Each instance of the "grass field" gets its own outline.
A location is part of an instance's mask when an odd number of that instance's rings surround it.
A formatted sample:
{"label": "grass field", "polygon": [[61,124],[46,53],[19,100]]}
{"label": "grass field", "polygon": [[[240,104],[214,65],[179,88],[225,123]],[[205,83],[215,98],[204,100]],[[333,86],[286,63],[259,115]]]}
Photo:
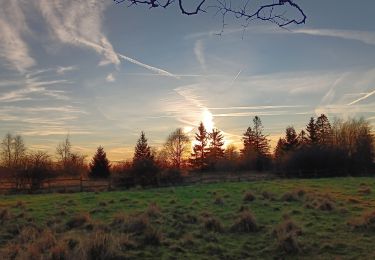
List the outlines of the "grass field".
{"label": "grass field", "polygon": [[309,180],[280,180],[249,182],[208,184],[183,187],[88,193],[0,196],[0,247],[2,259],[83,259],[152,259],[201,259],[288,258],[331,259],[336,257],[344,259],[358,258],[375,259],[375,178],[332,178]]}

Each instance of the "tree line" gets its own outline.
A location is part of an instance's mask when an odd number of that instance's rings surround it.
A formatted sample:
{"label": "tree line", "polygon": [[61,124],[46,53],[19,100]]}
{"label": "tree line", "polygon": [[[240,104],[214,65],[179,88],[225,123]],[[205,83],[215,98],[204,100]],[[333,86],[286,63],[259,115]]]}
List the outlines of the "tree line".
{"label": "tree line", "polygon": [[193,139],[179,127],[169,135],[162,148],[157,150],[150,146],[143,130],[136,144],[133,159],[112,166],[106,155],[103,147],[99,146],[89,164],[86,163],[86,156],[73,151],[69,136],[56,146],[57,161],[53,161],[51,156],[43,151],[28,151],[21,135],[6,134],[0,145],[2,171],[15,179],[20,186],[28,184],[37,188],[44,179],[60,176],[79,176],[86,175],[92,178],[107,178],[112,175],[117,177],[120,183],[127,186],[140,185],[156,185],[162,183],[172,183],[181,181],[182,175],[194,172],[210,172],[225,171],[229,172],[244,171],[272,171],[282,176],[313,177],[320,177],[369,174],[374,168],[374,138],[370,123],[362,118],[343,120],[337,119],[331,124],[326,115],[322,114],[318,118],[311,117],[304,129],[297,133],[293,126],[288,126],[285,131],[285,136],[280,137],[273,152],[271,152],[269,137],[264,133],[264,128],[260,118],[255,116],[251,124],[242,135],[242,149],[238,150],[232,143],[225,147],[224,136],[221,130],[215,128],[209,131],[200,123]]}

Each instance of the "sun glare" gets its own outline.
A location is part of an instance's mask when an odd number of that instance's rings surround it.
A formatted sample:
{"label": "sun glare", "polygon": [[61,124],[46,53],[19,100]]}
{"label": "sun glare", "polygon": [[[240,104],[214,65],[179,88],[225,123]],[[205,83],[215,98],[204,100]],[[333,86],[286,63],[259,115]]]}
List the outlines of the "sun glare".
{"label": "sun glare", "polygon": [[202,121],[207,131],[207,132],[211,132],[213,130],[214,126],[213,116],[211,112],[210,112],[206,107],[202,113]]}

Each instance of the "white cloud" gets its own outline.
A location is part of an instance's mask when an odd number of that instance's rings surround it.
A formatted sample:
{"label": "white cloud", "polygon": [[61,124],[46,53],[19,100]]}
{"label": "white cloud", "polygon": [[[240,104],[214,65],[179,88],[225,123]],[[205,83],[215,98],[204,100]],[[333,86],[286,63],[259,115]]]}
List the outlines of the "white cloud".
{"label": "white cloud", "polygon": [[113,73],[109,73],[106,78],[106,81],[109,82],[114,82],[115,81],[115,77],[114,77]]}
{"label": "white cloud", "polygon": [[22,72],[31,67],[36,63],[34,59],[30,55],[28,46],[23,38],[24,34],[28,31],[28,27],[26,23],[24,14],[21,8],[24,3],[17,0],[10,1],[0,1],[0,57],[4,58],[7,62],[8,66]]}
{"label": "white cloud", "polygon": [[84,1],[62,0],[39,0],[39,7],[50,28],[50,32],[52,37],[64,43],[85,47],[89,47],[101,55],[103,58],[99,65],[113,64],[117,65],[120,64],[118,56],[113,49],[112,45],[102,31],[102,14],[108,5],[108,2],[97,0]]}

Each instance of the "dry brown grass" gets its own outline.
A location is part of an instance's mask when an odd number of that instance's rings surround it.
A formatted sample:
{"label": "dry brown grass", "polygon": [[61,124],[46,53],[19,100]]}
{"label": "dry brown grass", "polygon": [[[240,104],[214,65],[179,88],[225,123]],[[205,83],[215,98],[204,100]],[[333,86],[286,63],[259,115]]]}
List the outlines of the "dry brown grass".
{"label": "dry brown grass", "polygon": [[214,201],[215,206],[216,205],[223,206],[224,204],[224,199],[221,197],[216,197]]}
{"label": "dry brown grass", "polygon": [[284,193],[282,197],[281,198],[282,201],[293,202],[293,201],[297,201],[301,200],[301,198],[305,196],[306,192],[305,190],[301,188],[297,188],[297,189]]}
{"label": "dry brown grass", "polygon": [[250,191],[248,191],[244,194],[243,201],[248,202],[254,201],[256,199],[255,195]]}
{"label": "dry brown grass", "polygon": [[147,216],[154,218],[159,217],[161,214],[161,210],[159,206],[154,202],[153,202],[149,204],[147,210],[146,208],[146,212]]}
{"label": "dry brown grass", "polygon": [[206,216],[208,217],[203,217],[202,220],[203,225],[204,229],[208,231],[217,232],[219,233],[223,231],[223,226],[220,220],[217,218],[213,216]]}
{"label": "dry brown grass", "polygon": [[144,233],[144,237],[143,241],[144,245],[148,245],[157,246],[161,244],[163,236],[160,230],[157,229],[152,227],[148,227],[145,231]]}
{"label": "dry brown grass", "polygon": [[115,259],[119,257],[118,251],[119,247],[119,243],[117,239],[115,239],[113,235],[109,233],[99,231],[92,234],[86,239],[84,241],[79,251],[83,259]]}
{"label": "dry brown grass", "polygon": [[369,212],[364,212],[360,217],[352,219],[348,221],[348,225],[352,227],[353,229],[368,230],[374,231],[375,229],[375,211],[367,211]]}
{"label": "dry brown grass", "polygon": [[248,233],[257,231],[258,229],[255,216],[248,210],[244,210],[246,211],[242,211],[238,217],[235,221],[231,228],[231,231],[236,232]]}
{"label": "dry brown grass", "polygon": [[89,213],[79,213],[71,218],[71,219],[67,221],[66,225],[69,229],[78,228],[83,226],[86,224],[90,223],[91,219],[91,217]]}
{"label": "dry brown grass", "polygon": [[367,195],[371,194],[371,188],[367,186],[362,186],[358,191],[359,194],[362,195]]}
{"label": "dry brown grass", "polygon": [[296,253],[300,252],[301,248],[297,238],[302,234],[302,230],[301,229],[293,220],[286,216],[282,222],[278,225],[276,227],[273,232],[275,234],[277,239],[278,249],[283,251],[286,253]]}

